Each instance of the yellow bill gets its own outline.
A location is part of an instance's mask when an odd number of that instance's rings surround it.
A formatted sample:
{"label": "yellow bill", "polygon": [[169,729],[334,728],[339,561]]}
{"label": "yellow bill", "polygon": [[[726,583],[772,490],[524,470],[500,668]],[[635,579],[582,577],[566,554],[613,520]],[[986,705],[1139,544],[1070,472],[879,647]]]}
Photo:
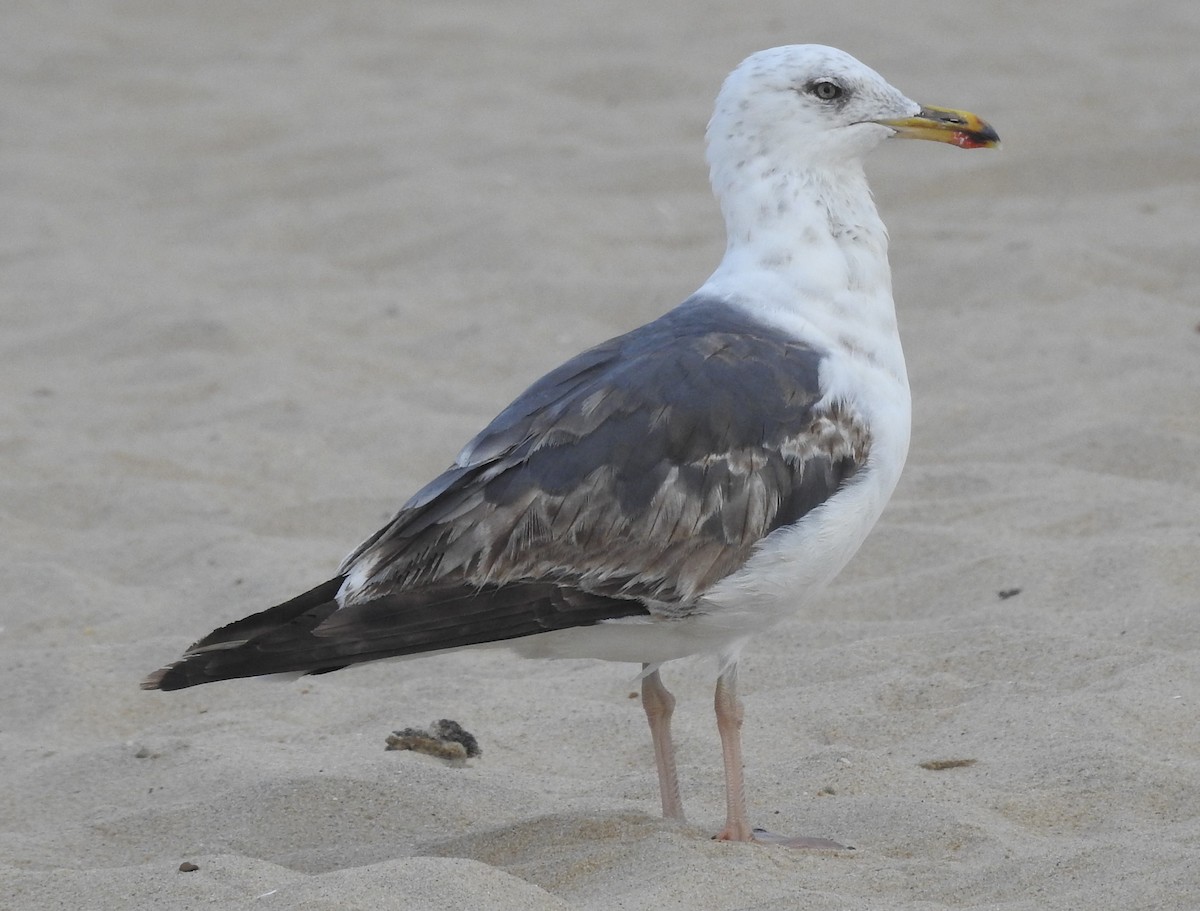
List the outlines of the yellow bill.
{"label": "yellow bill", "polygon": [[991,126],[973,113],[940,107],[925,106],[913,117],[880,120],[876,122],[896,130],[896,138],[911,138],[947,142],[962,148],[995,148],[1000,144],[999,136]]}

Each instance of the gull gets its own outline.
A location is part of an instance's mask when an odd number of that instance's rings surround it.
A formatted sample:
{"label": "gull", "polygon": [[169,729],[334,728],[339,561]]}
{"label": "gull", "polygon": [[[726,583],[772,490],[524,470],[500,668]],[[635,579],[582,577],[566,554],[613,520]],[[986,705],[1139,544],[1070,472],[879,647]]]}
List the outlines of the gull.
{"label": "gull", "polygon": [[366,661],[501,643],[528,658],[593,658],[640,663],[642,699],[654,749],[664,817],[684,819],[670,723],[675,701],[659,676],[662,663],[697,654],[716,658],[715,714],[723,749],[727,820],[717,839],[816,848],[841,847],[830,839],[771,836],[749,824],[744,785],[737,661],[748,639],[803,611],[858,550],[896,487],[910,445],[910,393],[892,296],[886,234],[864,175],[863,156],[889,137],[933,140],[971,149],[998,146],[996,131],[971,113],[917,104],[842,50],[797,44],[754,53],[727,76],[706,133],[711,183],[726,225],[727,248],[715,272],[691,297],[661,317],[575,356],[534,383],[465,446],[453,462],[343,561],[335,577],[290,600],[215,630],[141,684],[147,689],[173,690],[226,679],[284,673],[323,673]]}

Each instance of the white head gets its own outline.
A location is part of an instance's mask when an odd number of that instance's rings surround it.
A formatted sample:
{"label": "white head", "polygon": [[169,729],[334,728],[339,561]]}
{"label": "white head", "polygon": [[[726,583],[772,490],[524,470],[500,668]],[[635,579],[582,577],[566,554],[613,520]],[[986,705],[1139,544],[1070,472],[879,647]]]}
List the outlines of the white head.
{"label": "white head", "polygon": [[997,134],[975,115],[950,109],[923,107],[899,92],[874,71],[840,50],[818,45],[794,45],[765,50],[748,57],[729,75],[719,94],[707,134],[712,183],[726,222],[728,241],[725,259],[705,288],[723,294],[727,275],[739,276],[729,287],[743,287],[747,270],[786,278],[780,298],[815,299],[855,293],[885,299],[890,313],[890,280],[886,257],[886,231],[876,211],[862,167],[863,155],[889,137],[931,139],[973,149],[997,146]]}
{"label": "white head", "polygon": [[729,75],[720,91],[708,130],[709,162],[715,167],[726,162],[767,157],[777,160],[784,156],[793,163],[807,166],[840,165],[861,159],[864,154],[895,131],[877,121],[917,116],[922,108],[890,85],[876,72],[840,50],[819,45],[792,45],[761,51],[747,58]]}
{"label": "white head", "polygon": [[841,50],[819,45],[791,45],[761,51],[748,57],[727,78],[717,98],[714,114],[708,126],[708,158],[713,168],[761,158],[794,171],[858,165],[863,155],[889,136],[934,139],[968,147],[989,147],[998,143],[994,131],[972,114],[947,109],[922,107],[886,82],[879,74]]}

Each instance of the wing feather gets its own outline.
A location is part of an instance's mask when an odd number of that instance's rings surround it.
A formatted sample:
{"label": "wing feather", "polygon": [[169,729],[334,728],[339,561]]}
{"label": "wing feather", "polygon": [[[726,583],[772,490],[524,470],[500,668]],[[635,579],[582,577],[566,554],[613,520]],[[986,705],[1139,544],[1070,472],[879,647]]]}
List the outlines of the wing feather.
{"label": "wing feather", "polygon": [[832,495],[865,461],[870,439],[864,424],[845,406],[820,407],[819,367],[824,352],[743,317],[724,304],[693,302],[642,328],[587,351],[537,382],[464,448],[456,464],[417,495],[380,532],[349,556],[341,569],[351,580],[343,591],[345,603],[371,599],[396,588],[419,587],[448,579],[476,585],[502,585],[529,579],[550,579],[586,591],[673,605],[672,612],[695,603],[712,584],[742,566],[757,543],[780,526],[791,524]]}
{"label": "wing feather", "polygon": [[292,600],[219,629],[195,644],[182,659],[146,678],[146,688],[174,689],[222,679],[292,671],[323,672],[361,661],[498,641],[619,618],[653,615],[670,620],[701,609],[704,591],[743,565],[759,542],[827,500],[865,463],[870,441],[866,426],[845,406],[823,406],[818,373],[824,352],[748,320],[724,303],[693,301],[646,326],[585,352],[534,384],[464,448],[455,464],[416,494],[392,520],[347,558],[338,577]]}

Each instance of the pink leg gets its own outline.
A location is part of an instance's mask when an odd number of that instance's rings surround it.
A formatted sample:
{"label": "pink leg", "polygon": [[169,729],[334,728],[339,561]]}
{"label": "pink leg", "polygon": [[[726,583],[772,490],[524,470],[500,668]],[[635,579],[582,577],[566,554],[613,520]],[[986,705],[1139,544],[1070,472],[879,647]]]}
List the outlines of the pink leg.
{"label": "pink leg", "polygon": [[744,841],[753,841],[753,832],[748,822],[746,806],[741,738],[744,710],[736,691],[737,667],[735,663],[718,677],[714,701],[718,731],[721,738],[726,786],[727,816],[724,829],[715,837],[719,840]]}
{"label": "pink leg", "polygon": [[684,820],[684,813],[680,792],[673,743],[670,730],[670,723],[676,700],[661,682],[660,673],[656,670],[642,678],[642,703],[650,726],[658,773],[663,814],[666,818]]}
{"label": "pink leg", "polygon": [[751,827],[748,821],[745,793],[741,736],[744,708],[737,694],[737,665],[733,664],[718,678],[714,701],[718,729],[722,743],[726,784],[727,816],[725,827],[715,838],[721,840],[775,844],[796,848],[819,849],[844,849],[843,845],[828,839],[808,837],[784,837]]}

